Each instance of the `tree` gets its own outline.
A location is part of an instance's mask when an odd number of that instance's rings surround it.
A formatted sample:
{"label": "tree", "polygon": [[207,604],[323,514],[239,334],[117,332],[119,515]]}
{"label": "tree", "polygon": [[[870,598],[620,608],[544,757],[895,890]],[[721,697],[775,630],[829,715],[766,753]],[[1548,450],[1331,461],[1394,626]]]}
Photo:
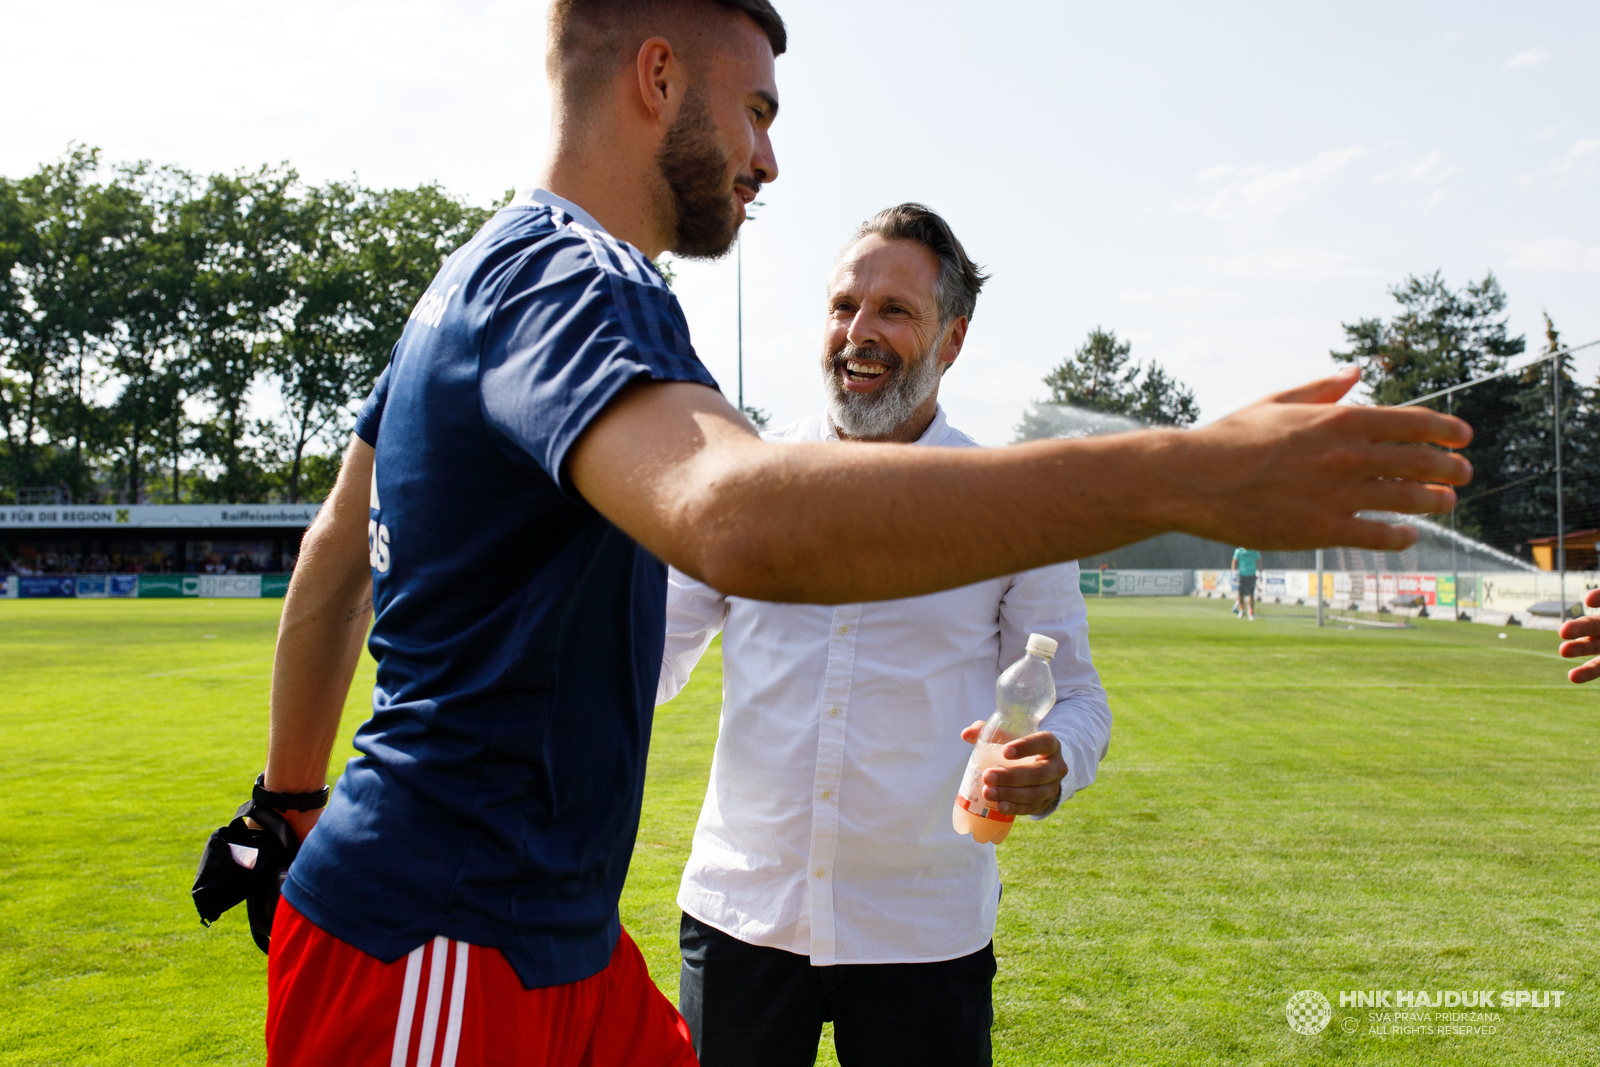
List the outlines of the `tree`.
{"label": "tree", "polygon": [[1350,350],[1330,353],[1336,361],[1359,365],[1363,382],[1375,404],[1397,404],[1504,369],[1508,359],[1525,351],[1525,339],[1507,335],[1506,296],[1492,273],[1454,293],[1437,271],[1425,277],[1411,276],[1388,291],[1402,310],[1387,323],[1375,317],[1344,325]]}
{"label": "tree", "polygon": [[[1402,404],[1503,371],[1527,347],[1524,336],[1509,336],[1506,295],[1492,273],[1455,291],[1449,288],[1438,271],[1426,276],[1411,276],[1388,291],[1400,309],[1387,323],[1378,317],[1343,324],[1351,348],[1330,353],[1335,360],[1360,366],[1367,395],[1375,403]],[[1551,363],[1539,363],[1524,370],[1421,402],[1426,406],[1456,414],[1474,425],[1474,441],[1462,452],[1474,466],[1474,483],[1461,491],[1455,518],[1459,530],[1510,552],[1526,538],[1553,530],[1554,515]],[[1573,404],[1569,417],[1576,417],[1581,392],[1569,384],[1570,364],[1565,364],[1564,409]]]}
{"label": "tree", "polygon": [[[1132,419],[1144,424],[1190,426],[1198,420],[1199,410],[1193,391],[1171,376],[1154,360],[1147,367],[1131,358],[1131,341],[1118,339],[1114,332],[1097,327],[1089,332],[1086,342],[1047,374],[1043,382],[1051,390],[1048,404]],[[1057,436],[1059,419],[1037,410],[1026,414],[1018,429],[1018,441]],[[1123,425],[1113,418],[1107,425]]]}
{"label": "tree", "polygon": [[281,334],[272,348],[270,366],[277,379],[287,432],[280,435],[280,452],[288,453],[287,492],[289,502],[299,502],[302,495],[302,470],[308,445],[336,423],[351,394],[352,381],[369,357],[362,342],[369,325],[363,318],[369,288],[360,270],[358,243],[353,218],[362,191],[347,184],[332,183],[311,191],[297,207],[299,216],[289,271],[289,298],[281,322]]}
{"label": "tree", "polygon": [[[1566,530],[1600,527],[1600,388],[1598,383],[1585,386],[1577,382],[1572,373],[1572,356],[1558,356],[1563,365],[1562,396],[1562,458],[1564,518]],[[1547,312],[1545,316],[1547,352],[1559,352],[1562,347],[1559,334]]]}
{"label": "tree", "polygon": [[4,450],[0,457],[0,487],[9,481],[14,487],[21,465],[20,458],[25,442],[31,438],[31,428],[27,423],[26,410],[27,384],[13,375],[25,368],[29,356],[25,349],[30,333],[31,318],[19,268],[27,235],[24,206],[16,184],[0,177],[0,426],[4,433]]}
{"label": "tree", "polygon": [[308,191],[301,201],[288,274],[289,293],[270,364],[278,383],[285,425],[277,436],[280,453],[287,459],[286,492],[291,503],[302,499],[302,476],[307,446],[319,439],[337,451],[342,443],[333,439],[349,430],[351,400],[365,397],[385,365],[408,319],[447,256],[482,226],[492,212],[472,207],[433,184],[414,189],[373,192],[348,183],[333,183]]}
{"label": "tree", "polygon": [[510,200],[509,192],[498,206],[486,209],[473,206],[434,183],[415,188],[369,192],[357,217],[358,263],[370,286],[367,317],[373,332],[356,391],[364,396],[381,373],[410,316],[448,255],[474,235],[499,207]]}
{"label": "tree", "polygon": [[331,486],[356,404],[367,394],[443,260],[485,222],[494,209],[477,208],[434,184],[407,190],[371,190],[352,181],[307,188],[287,165],[206,177],[142,163],[103,169],[95,149],[72,146],[64,157],[18,180],[0,178],[0,486],[7,495],[18,486],[65,484],[75,494],[107,493],[135,503],[165,491],[162,468],[171,468],[170,499],[227,501],[316,499]]}
{"label": "tree", "polygon": [[202,499],[221,502],[260,499],[267,484],[267,458],[257,437],[260,422],[251,418],[247,403],[248,394],[268,365],[268,349],[279,327],[280,310],[289,297],[289,273],[296,216],[291,194],[298,176],[288,167],[264,167],[255,172],[211,177],[202,194],[184,203],[180,221],[190,257],[198,266],[189,318],[188,343],[194,356],[196,380],[213,409],[211,416],[197,428],[196,445],[215,471],[197,485]]}
{"label": "tree", "polygon": [[1051,390],[1050,402],[1117,414],[1128,414],[1130,398],[1137,390],[1138,363],[1131,363],[1131,342],[1117,339],[1116,334],[1097,327],[1091,331],[1085,344],[1045,376],[1044,383]]}
{"label": "tree", "polygon": [[1159,365],[1152,361],[1138,385],[1129,414],[1147,423],[1158,425],[1189,426],[1198,421],[1199,411],[1193,391],[1169,376]]}
{"label": "tree", "polygon": [[115,235],[105,241],[100,252],[106,279],[104,309],[96,324],[95,341],[100,357],[102,379],[117,389],[115,400],[101,412],[99,423],[104,444],[128,502],[143,501],[165,455],[174,455],[165,431],[174,430],[170,416],[181,400],[187,377],[187,350],[183,343],[183,316],[194,273],[169,223],[172,206],[170,184],[188,179],[178,171],[152,171],[145,164],[122,167],[116,178],[104,188],[104,212],[115,223],[105,228]]}
{"label": "tree", "polygon": [[1499,471],[1505,490],[1493,493],[1493,482],[1479,489],[1480,478],[1464,492],[1461,513],[1476,525],[1486,527],[1513,550],[1529,538],[1551,536],[1557,532],[1555,460],[1554,375],[1560,373],[1563,520],[1567,530],[1600,525],[1596,446],[1600,431],[1600,392],[1575,381],[1572,355],[1563,352],[1559,332],[1546,313],[1545,354],[1552,356],[1511,377],[1508,392],[1512,413],[1502,428],[1490,428],[1489,435],[1505,457]]}
{"label": "tree", "polygon": [[13,487],[61,482],[76,494],[85,492],[93,479],[83,450],[90,414],[86,396],[93,355],[91,337],[102,326],[106,310],[103,273],[108,220],[93,176],[99,165],[97,151],[75,145],[64,159],[18,181],[6,183],[4,217],[8,288],[1,326],[5,369],[18,385],[11,407],[16,424],[10,428],[7,479]]}

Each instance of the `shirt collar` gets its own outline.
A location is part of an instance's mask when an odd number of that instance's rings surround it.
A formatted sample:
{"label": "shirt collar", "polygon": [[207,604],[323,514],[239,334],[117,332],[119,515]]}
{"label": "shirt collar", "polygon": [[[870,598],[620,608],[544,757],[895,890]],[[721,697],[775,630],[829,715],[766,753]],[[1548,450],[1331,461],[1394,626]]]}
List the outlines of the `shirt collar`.
{"label": "shirt collar", "polygon": [[[913,444],[920,446],[931,446],[940,444],[944,439],[948,425],[945,412],[942,405],[936,405],[935,417],[925,431]],[[825,414],[823,423],[824,441],[838,442],[842,441],[830,414]]]}
{"label": "shirt collar", "polygon": [[512,201],[512,205],[542,205],[559,209],[565,213],[574,221],[596,232],[607,233],[606,229],[598,223],[590,213],[575,203],[567,199],[542,188],[519,191]]}

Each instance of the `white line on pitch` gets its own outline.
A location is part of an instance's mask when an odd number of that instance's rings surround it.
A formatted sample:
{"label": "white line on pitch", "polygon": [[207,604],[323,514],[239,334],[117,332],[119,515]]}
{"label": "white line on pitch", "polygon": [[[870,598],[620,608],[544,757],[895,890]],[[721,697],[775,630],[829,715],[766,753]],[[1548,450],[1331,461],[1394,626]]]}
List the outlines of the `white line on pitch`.
{"label": "white line on pitch", "polygon": [[212,665],[146,674],[146,678],[156,678],[229,669],[271,662],[274,657],[263,657],[246,661],[240,661],[232,663]]}

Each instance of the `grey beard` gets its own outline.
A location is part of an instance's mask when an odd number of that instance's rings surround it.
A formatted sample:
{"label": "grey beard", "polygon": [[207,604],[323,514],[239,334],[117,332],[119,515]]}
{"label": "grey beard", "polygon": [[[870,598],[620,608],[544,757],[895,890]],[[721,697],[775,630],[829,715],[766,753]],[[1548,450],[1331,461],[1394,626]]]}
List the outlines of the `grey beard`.
{"label": "grey beard", "polygon": [[[897,355],[881,350],[867,350],[848,344],[842,350],[824,358],[829,397],[828,412],[836,428],[849,436],[868,440],[886,438],[907,421],[918,408],[937,392],[941,364],[931,353],[910,366]],[[872,393],[860,394],[847,391],[840,381],[841,369],[847,359],[870,360],[886,363],[891,380]]]}

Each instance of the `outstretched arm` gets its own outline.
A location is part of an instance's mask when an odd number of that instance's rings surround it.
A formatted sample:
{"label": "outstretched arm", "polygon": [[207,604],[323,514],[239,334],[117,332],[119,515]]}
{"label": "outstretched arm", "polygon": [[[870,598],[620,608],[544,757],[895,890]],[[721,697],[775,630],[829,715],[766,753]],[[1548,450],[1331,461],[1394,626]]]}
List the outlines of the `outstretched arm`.
{"label": "outstretched arm", "polygon": [[[358,438],[351,437],[334,489],[307,533],[289,588],[280,622],[271,690],[271,718],[265,787],[276,792],[313,792],[325,785],[328,763],[371,614],[371,574],[366,535],[374,449]],[[303,841],[321,811],[283,813]]]}
{"label": "outstretched arm", "polygon": [[1417,514],[1447,511],[1471,472],[1466,459],[1431,446],[1462,447],[1472,438],[1462,420],[1418,407],[1397,409],[1334,405],[1357,380],[1353,370],[1254,404],[1200,431],[1155,430],[1079,440],[1037,442],[1000,449],[945,449],[886,444],[764,444],[719,392],[687,383],[645,383],[628,388],[594,421],[569,454],[568,473],[585,499],[660,558],[729,595],[788,602],[838,603],[914,596],[1104,551],[1171,530],[1276,550],[1334,545],[1397,551],[1415,541],[1415,530],[1355,518],[1364,509]]}

